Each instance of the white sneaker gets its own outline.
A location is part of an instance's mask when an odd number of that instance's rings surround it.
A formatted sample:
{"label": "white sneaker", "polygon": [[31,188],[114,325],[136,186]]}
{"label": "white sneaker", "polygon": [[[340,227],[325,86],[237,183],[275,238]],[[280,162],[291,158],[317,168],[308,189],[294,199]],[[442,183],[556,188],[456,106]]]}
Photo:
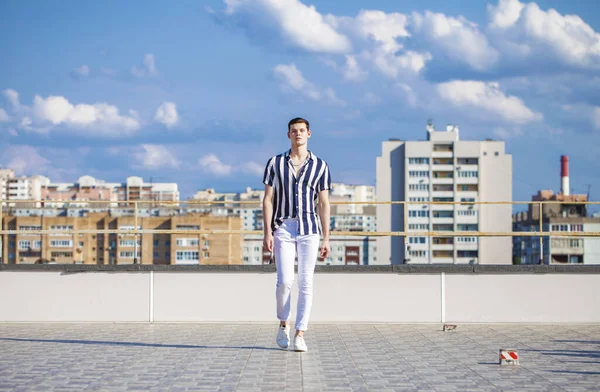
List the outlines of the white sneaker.
{"label": "white sneaker", "polygon": [[306,352],[307,350],[307,346],[303,337],[304,336],[295,336],[294,341],[294,350],[298,352]]}
{"label": "white sneaker", "polygon": [[276,339],[277,343],[280,347],[285,349],[288,348],[290,341],[289,332],[290,328],[289,325],[284,326],[286,327],[281,326],[279,327],[278,334]]}

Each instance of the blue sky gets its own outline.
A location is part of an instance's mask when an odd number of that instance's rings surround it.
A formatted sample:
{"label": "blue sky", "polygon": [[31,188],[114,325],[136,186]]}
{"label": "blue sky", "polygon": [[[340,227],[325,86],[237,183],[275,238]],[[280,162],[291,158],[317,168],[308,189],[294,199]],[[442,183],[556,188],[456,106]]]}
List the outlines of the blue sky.
{"label": "blue sky", "polygon": [[560,154],[569,154],[572,192],[585,193],[591,184],[593,200],[600,192],[600,16],[597,1],[540,0],[536,2],[463,0],[451,2],[438,0],[302,1],[295,0],[111,1],[7,1],[0,3],[0,137],[0,163],[24,175],[43,174],[58,182],[73,182],[85,174],[116,183],[134,174],[156,182],[177,182],[184,198],[207,186],[222,191],[241,191],[248,187],[261,187],[261,170],[269,157],[289,147],[285,126],[291,117],[304,116],[312,122],[311,150],[328,161],[334,181],[375,185],[375,158],[380,152],[383,139],[423,140],[428,118],[441,130],[447,123],[459,124],[461,140],[491,138],[505,140],[508,153],[513,154],[513,199],[526,200],[539,189],[560,189],[559,166]]}

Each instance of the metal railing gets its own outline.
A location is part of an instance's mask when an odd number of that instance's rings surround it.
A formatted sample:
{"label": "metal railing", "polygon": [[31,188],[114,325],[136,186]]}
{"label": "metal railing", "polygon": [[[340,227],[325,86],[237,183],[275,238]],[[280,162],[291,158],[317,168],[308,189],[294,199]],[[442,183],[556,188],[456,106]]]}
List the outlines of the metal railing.
{"label": "metal railing", "polygon": [[[539,237],[540,252],[543,252],[543,237],[600,237],[600,232],[596,231],[557,232],[549,230],[544,231],[544,223],[548,221],[549,217],[544,215],[544,205],[560,204],[572,206],[577,205],[591,206],[600,205],[600,202],[580,201],[498,201],[491,202],[479,201],[329,201],[333,205],[365,205],[369,206],[386,205],[403,205],[403,231],[331,231],[331,236],[344,236],[405,237],[409,236],[434,237]],[[207,229],[146,229],[140,228],[139,209],[148,204],[153,208],[174,208],[183,209],[195,206],[220,206],[229,208],[234,206],[251,205],[258,205],[258,209],[262,208],[262,200],[196,200],[174,201],[142,200],[0,200],[0,235],[31,235],[60,234],[77,236],[79,234],[116,234],[134,236],[136,246],[141,234],[188,234],[203,235],[262,234],[263,230]],[[410,205],[430,206],[435,205],[470,205],[474,206],[485,205],[518,205],[537,206],[538,218],[534,219],[529,218],[529,223],[536,222],[537,231],[512,231],[489,232],[476,230],[472,231],[447,231],[443,230],[409,231],[407,227],[409,218],[408,213]],[[4,205],[16,205],[19,204],[28,204],[34,207],[21,207],[25,209],[89,209],[93,205],[104,205],[102,211],[125,209],[129,210],[133,209],[134,229],[86,229],[60,230],[52,229],[30,230],[16,230],[4,229],[3,220],[4,214],[16,209],[14,206],[7,207]],[[137,245],[133,255],[137,256]],[[455,223],[456,223],[456,216],[452,216]],[[78,217],[68,217],[74,220]],[[122,215],[123,218],[131,215]],[[63,206],[53,206],[58,204]]]}

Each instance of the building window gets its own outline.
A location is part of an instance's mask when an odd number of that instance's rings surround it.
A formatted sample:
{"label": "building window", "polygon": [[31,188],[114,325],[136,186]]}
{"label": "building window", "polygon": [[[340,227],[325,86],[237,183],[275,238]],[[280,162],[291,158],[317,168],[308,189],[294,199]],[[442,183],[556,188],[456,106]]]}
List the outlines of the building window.
{"label": "building window", "polygon": [[409,184],[409,190],[414,191],[429,191],[429,184]]}
{"label": "building window", "polygon": [[[128,258],[126,259],[132,258],[130,259],[134,258],[134,254],[136,254],[132,251],[123,251],[119,252],[119,257],[122,258]],[[137,256],[138,258],[141,257],[141,252],[137,252]]]}
{"label": "building window", "polygon": [[35,231],[42,230],[42,226],[32,225],[21,225],[23,226],[19,226],[18,229],[20,231]]}
{"label": "building window", "polygon": [[409,164],[429,164],[429,158],[409,158]]}
{"label": "building window", "polygon": [[458,171],[458,177],[463,178],[477,178],[478,176],[478,171]]}
{"label": "building window", "polygon": [[203,255],[204,258],[209,258],[209,252],[204,252]]}
{"label": "building window", "polygon": [[409,217],[429,217],[429,211],[427,210],[410,210],[409,213]]}
{"label": "building window", "polygon": [[582,232],[583,230],[583,225],[581,224],[572,224],[570,227],[571,230],[569,231],[574,232]]}
{"label": "building window", "polygon": [[409,243],[412,244],[426,244],[426,237],[409,237]]}
{"label": "building window", "polygon": [[457,230],[460,231],[477,231],[478,229],[478,224],[458,224],[457,226]]}
{"label": "building window", "polygon": [[153,242],[153,246],[159,246],[159,241],[158,240],[154,240]]}
{"label": "building window", "polygon": [[409,230],[429,230],[429,224],[420,223],[414,224],[415,223],[410,223],[409,226]]}
{"label": "building window", "polygon": [[413,170],[409,171],[409,177],[419,177],[417,178],[425,177],[429,177],[429,171],[411,171]]}
{"label": "building window", "polygon": [[31,246],[31,242],[28,240],[20,240],[18,243],[18,249],[29,249]]}
{"label": "building window", "polygon": [[200,226],[196,225],[177,225],[176,228],[176,230],[200,230]]}
{"label": "building window", "polygon": [[478,256],[478,251],[476,250],[458,250],[457,253],[457,257],[460,258],[477,258]]}
{"label": "building window", "polygon": [[[126,240],[120,240],[119,242],[119,246],[124,247],[134,247],[136,244],[136,240],[128,239],[124,239]],[[142,242],[138,240],[137,243],[137,244],[139,247],[141,243]]]}
{"label": "building window", "polygon": [[195,238],[180,238],[176,240],[177,247],[178,246],[198,246],[199,244],[199,239]]}
{"label": "building window", "polygon": [[73,245],[73,241],[69,240],[51,240],[50,243],[50,247],[72,247]]}
{"label": "building window", "polygon": [[410,257],[420,258],[424,258],[427,257],[427,251],[423,250],[410,250],[409,253]]}
{"label": "building window", "polygon": [[177,251],[176,254],[176,260],[179,261],[198,261],[199,259],[199,252],[197,251]]}
{"label": "building window", "polygon": [[[411,202],[429,202],[430,200],[430,198],[428,197],[421,196],[417,197],[410,197],[409,200]],[[370,219],[369,217],[366,219]]]}

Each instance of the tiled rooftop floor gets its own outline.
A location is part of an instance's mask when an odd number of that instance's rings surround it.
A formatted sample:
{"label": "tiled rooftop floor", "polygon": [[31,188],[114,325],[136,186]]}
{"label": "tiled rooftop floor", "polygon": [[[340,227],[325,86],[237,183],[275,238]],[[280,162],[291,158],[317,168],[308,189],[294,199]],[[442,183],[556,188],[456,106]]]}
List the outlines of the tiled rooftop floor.
{"label": "tiled rooftop floor", "polygon": [[[305,337],[310,351],[303,354],[281,350],[275,345],[276,325],[140,324],[0,324],[0,391],[38,390],[65,391],[97,390],[108,391],[137,390],[164,391],[211,390],[242,391],[264,390],[283,391],[392,391],[480,391],[503,390],[535,391],[568,390],[600,390],[600,325],[458,325],[456,330],[443,332],[439,325],[312,325]],[[498,362],[499,348],[514,348],[520,352],[520,366],[500,366]]]}

